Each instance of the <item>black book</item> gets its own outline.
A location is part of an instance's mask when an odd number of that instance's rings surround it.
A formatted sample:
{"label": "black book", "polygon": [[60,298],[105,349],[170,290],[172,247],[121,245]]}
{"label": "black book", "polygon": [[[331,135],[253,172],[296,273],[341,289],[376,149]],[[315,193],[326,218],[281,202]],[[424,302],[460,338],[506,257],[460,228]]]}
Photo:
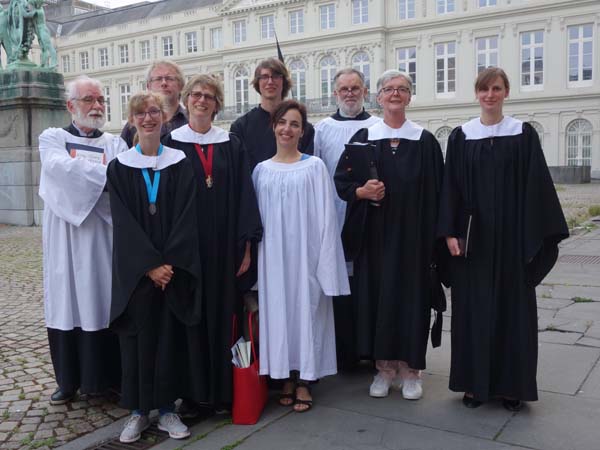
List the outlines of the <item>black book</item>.
{"label": "black book", "polygon": [[458,231],[457,235],[459,247],[461,252],[461,256],[468,258],[471,253],[472,248],[471,244],[471,240],[473,228],[473,216],[472,212],[466,210],[462,212],[459,216],[457,226]]}

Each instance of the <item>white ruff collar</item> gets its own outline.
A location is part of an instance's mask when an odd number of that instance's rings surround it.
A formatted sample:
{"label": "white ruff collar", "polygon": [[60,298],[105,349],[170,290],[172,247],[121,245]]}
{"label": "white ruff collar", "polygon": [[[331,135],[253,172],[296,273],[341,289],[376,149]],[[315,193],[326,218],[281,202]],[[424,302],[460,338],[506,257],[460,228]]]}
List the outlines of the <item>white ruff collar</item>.
{"label": "white ruff collar", "polygon": [[180,142],[198,144],[203,145],[227,142],[230,140],[228,132],[216,126],[212,126],[208,132],[204,134],[196,132],[187,124],[171,132],[171,137],[175,140]]}
{"label": "white ruff collar", "polygon": [[522,134],[523,121],[507,116],[505,116],[502,121],[494,125],[488,126],[482,124],[479,117],[473,119],[461,126],[462,130],[465,135],[466,140],[474,140],[488,138],[492,137],[511,136]]}
{"label": "white ruff collar", "polygon": [[368,140],[372,141],[384,139],[404,139],[416,141],[420,139],[424,128],[409,120],[405,121],[401,128],[395,129],[390,127],[382,120],[368,128]]}
{"label": "white ruff collar", "polygon": [[127,151],[116,155],[119,162],[129,167],[142,169],[145,168],[151,168],[155,171],[161,170],[172,165],[177,163],[186,158],[185,153],[179,150],[164,146],[160,156],[149,156],[141,154],[133,147]]}

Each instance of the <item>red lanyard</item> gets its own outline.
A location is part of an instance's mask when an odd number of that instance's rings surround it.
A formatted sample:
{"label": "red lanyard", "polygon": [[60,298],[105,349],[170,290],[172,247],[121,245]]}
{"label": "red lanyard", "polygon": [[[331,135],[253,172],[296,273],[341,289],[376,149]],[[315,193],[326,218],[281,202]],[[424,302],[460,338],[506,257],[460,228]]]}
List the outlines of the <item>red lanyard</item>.
{"label": "red lanyard", "polygon": [[213,184],[212,172],[213,162],[213,144],[208,145],[207,155],[204,154],[202,147],[198,144],[194,144],[195,147],[200,160],[206,177],[205,180],[207,188],[212,188]]}

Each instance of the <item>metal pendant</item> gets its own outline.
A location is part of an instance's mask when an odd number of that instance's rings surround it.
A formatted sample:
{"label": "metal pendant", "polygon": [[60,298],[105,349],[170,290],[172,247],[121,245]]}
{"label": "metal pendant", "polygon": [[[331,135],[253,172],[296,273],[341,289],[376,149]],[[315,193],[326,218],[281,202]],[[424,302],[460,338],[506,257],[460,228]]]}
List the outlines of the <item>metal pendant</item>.
{"label": "metal pendant", "polygon": [[157,211],[157,208],[155,203],[150,203],[148,208],[150,216],[151,215],[155,215]]}
{"label": "metal pendant", "polygon": [[207,176],[205,181],[206,181],[207,188],[212,188],[213,184],[213,180],[211,175],[210,175],[208,176]]}

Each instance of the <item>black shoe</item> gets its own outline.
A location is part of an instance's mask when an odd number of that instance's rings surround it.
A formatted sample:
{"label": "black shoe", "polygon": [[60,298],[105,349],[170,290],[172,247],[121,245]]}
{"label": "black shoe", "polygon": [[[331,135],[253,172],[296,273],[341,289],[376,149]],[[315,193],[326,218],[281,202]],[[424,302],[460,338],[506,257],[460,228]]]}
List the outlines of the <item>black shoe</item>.
{"label": "black shoe", "polygon": [[68,393],[64,392],[59,388],[57,388],[55,392],[51,395],[50,400],[50,404],[53,405],[62,405],[67,403],[73,399],[74,395],[73,393]]}
{"label": "black shoe", "polygon": [[472,397],[466,395],[466,393],[463,397],[462,401],[464,405],[468,408],[473,409],[477,408],[483,404],[483,402],[475,399]]}
{"label": "black shoe", "polygon": [[177,409],[177,414],[183,419],[190,419],[198,417],[200,414],[200,407],[194,402],[190,400],[186,399],[182,399],[181,403]]}
{"label": "black shoe", "polygon": [[521,410],[523,406],[523,402],[521,400],[515,399],[508,399],[504,398],[502,401],[502,404],[505,409],[512,412],[517,412]]}

